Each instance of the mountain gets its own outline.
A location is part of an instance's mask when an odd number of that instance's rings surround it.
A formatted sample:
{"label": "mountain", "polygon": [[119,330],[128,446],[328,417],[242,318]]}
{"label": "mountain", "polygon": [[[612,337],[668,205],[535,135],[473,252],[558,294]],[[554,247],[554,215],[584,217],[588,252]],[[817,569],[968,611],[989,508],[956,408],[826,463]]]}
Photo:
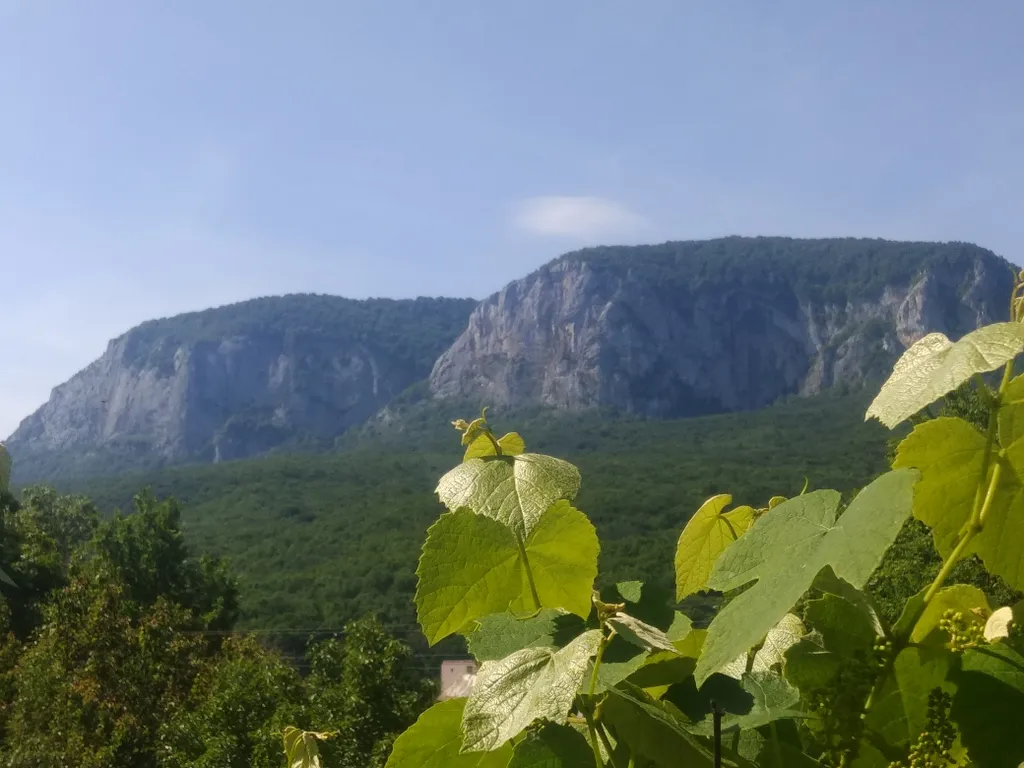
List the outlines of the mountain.
{"label": "mountain", "polygon": [[23,421],[7,443],[15,461],[16,482],[70,475],[110,474],[129,469],[192,461],[213,462],[258,454],[281,446],[312,442],[327,443],[352,425],[360,424],[412,384],[426,377],[435,359],[463,329],[475,301],[466,299],[354,300],[322,295],[292,295],[257,299],[215,309],[146,322],[110,342],[103,356],[53,391],[47,404]]}
{"label": "mountain", "polygon": [[23,422],[9,441],[17,482],[99,474],[190,462],[209,463],[286,450],[324,451],[356,445],[364,431],[350,428],[370,422],[371,429],[403,429],[401,420],[429,418],[429,402],[500,406],[510,409],[593,410],[662,418],[754,409],[789,395],[810,395],[835,387],[847,391],[881,380],[906,346],[933,329],[955,337],[1007,315],[1013,273],[1009,263],[979,246],[856,239],[728,238],[647,246],[593,248],[566,254],[481,302],[451,299],[357,301],[315,294],[265,298],[143,324],[111,342],[101,358],[53,391],[49,402]]}
{"label": "mountain", "polygon": [[931,330],[955,337],[1007,315],[1013,274],[1009,263],[981,247],[959,243],[912,243],[857,239],[732,238],[631,247],[600,247],[569,253],[486,299],[473,311],[466,330],[434,365],[429,384],[436,398],[468,397],[495,405],[519,406],[543,404],[565,410],[601,406],[658,418],[757,408],[788,394],[813,394],[836,385],[851,388],[882,380],[903,349]]}

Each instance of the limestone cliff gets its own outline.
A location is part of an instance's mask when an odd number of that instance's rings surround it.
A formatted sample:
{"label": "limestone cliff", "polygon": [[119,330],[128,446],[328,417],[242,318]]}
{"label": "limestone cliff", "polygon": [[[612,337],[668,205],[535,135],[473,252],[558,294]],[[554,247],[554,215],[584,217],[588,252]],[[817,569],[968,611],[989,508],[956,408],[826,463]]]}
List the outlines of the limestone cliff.
{"label": "limestone cliff", "polygon": [[23,421],[9,441],[18,480],[113,471],[189,461],[218,461],[255,455],[287,443],[327,441],[376,412],[409,385],[426,377],[433,361],[463,328],[474,301],[442,299],[352,301],[336,297],[311,295],[267,298],[143,324],[111,342],[102,357],[53,391],[47,404]]}
{"label": "limestone cliff", "polygon": [[1011,280],[1010,265],[987,250],[964,244],[895,243],[877,240],[795,240],[783,238],[726,238],[719,240],[632,247],[590,249],[567,255],[483,301],[470,316],[468,328],[434,365],[429,384],[435,397],[470,397],[482,403],[514,407],[541,404],[567,409],[602,406],[650,416],[665,417],[761,407],[787,394],[812,394],[836,385],[855,387],[881,379],[904,348],[929,330],[941,330],[954,338],[982,324],[1006,317]]}

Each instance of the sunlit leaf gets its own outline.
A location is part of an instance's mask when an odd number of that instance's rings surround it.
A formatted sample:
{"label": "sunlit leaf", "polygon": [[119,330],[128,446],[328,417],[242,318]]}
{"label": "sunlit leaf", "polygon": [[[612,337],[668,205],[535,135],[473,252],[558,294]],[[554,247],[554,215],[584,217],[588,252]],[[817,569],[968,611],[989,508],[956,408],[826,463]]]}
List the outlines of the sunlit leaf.
{"label": "sunlit leaf", "polygon": [[[474,438],[465,451],[463,462],[475,458],[480,458],[497,455],[491,438],[484,434],[480,434]],[[525,453],[525,443],[522,437],[517,433],[511,432],[497,439],[503,455],[513,456]]]}
{"label": "sunlit leaf", "polygon": [[836,576],[861,589],[900,530],[911,508],[915,472],[903,470],[884,474],[860,492],[837,523],[839,494],[833,491],[815,491],[787,501],[756,521],[749,531],[718,559],[708,585],[723,592],[754,582],[752,586],[729,602],[713,619],[695,675],[698,685],[761,641],[806,592],[821,569],[830,564]]}
{"label": "sunlit leaf", "polygon": [[739,507],[729,512],[724,511],[733,499],[730,495],[724,494],[709,498],[687,523],[678,540],[675,558],[676,596],[678,600],[705,588],[715,563],[722,553],[752,525],[755,513],[750,506]]}
{"label": "sunlit leaf", "polygon": [[[428,641],[432,644],[453,633],[471,630],[474,621],[493,614],[509,611],[519,614],[532,613],[536,610],[515,535],[510,529],[486,517],[460,510],[445,514],[429,529],[417,572],[418,578],[416,597],[417,615]],[[567,611],[585,618],[590,613],[593,582],[597,572],[598,542],[594,528],[584,515],[564,501],[552,505],[526,541],[525,547],[542,607]]]}
{"label": "sunlit leaf", "polygon": [[868,409],[867,418],[873,417],[892,428],[966,382],[975,374],[995,370],[1014,358],[1024,350],[1024,325],[1009,322],[988,325],[971,332],[954,343],[941,333],[928,334],[907,349],[895,365],[892,373]]}
{"label": "sunlit leaf", "polygon": [[451,470],[441,478],[436,490],[441,501],[452,511],[467,507],[477,514],[493,519],[507,526],[524,538],[531,533],[545,511],[560,499],[572,500],[580,488],[580,476],[576,467],[560,459],[539,454],[524,453],[516,456],[494,456],[466,461]]}
{"label": "sunlit leaf", "polygon": [[501,660],[484,662],[477,675],[474,687],[463,714],[464,752],[494,750],[520,733],[536,719],[565,724],[571,706],[588,667],[589,660],[595,655],[601,638],[600,630],[591,630],[581,635],[562,649],[528,648],[516,652]]}
{"label": "sunlit leaf", "polygon": [[458,698],[437,703],[421,715],[417,721],[396,740],[385,768],[506,768],[512,755],[512,747],[507,743],[492,752],[460,753],[463,742],[462,721],[466,699]]}
{"label": "sunlit leaf", "polygon": [[[986,437],[962,420],[944,417],[921,422],[900,444],[894,467],[915,467],[922,474],[914,493],[914,516],[931,527],[936,548],[941,556],[948,557],[954,549],[961,533],[971,516],[977,488],[980,484]],[[1000,576],[1016,589],[1024,588],[1024,548],[1018,544],[1024,540],[1024,489],[1019,478],[1024,475],[1024,441],[1018,441],[1005,449],[1005,457],[994,456],[992,460],[1003,464],[1000,480],[982,530],[972,540],[962,555],[977,554],[990,572]]]}

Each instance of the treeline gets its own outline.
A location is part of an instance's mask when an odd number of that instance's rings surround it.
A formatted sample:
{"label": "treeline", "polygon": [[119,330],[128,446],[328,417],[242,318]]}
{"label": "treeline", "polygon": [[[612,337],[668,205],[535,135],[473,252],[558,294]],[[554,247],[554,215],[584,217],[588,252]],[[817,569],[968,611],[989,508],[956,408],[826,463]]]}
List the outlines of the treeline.
{"label": "treeline", "polygon": [[239,588],[221,561],[192,555],[183,538],[178,504],[143,493],[134,499],[134,513],[103,519],[89,500],[44,489],[27,489],[20,499],[0,490],[0,566],[14,584],[4,584],[0,612],[0,764],[14,768],[279,768],[282,760],[281,733],[287,724],[338,732],[323,748],[327,764],[341,768],[384,766],[393,739],[416,718],[435,693],[432,684],[417,676],[410,648],[388,634],[374,617],[348,624],[342,640],[329,639],[312,646],[307,653],[308,673],[304,676],[279,653],[250,637],[231,632],[239,615]]}

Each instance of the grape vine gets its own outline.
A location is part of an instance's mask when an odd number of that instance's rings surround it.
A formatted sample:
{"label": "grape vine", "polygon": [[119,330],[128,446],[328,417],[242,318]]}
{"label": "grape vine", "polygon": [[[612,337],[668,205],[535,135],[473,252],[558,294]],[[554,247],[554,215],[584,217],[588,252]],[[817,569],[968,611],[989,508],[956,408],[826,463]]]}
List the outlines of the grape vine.
{"label": "grape vine", "polygon": [[[945,583],[957,562],[973,554],[1014,589],[1024,589],[1024,376],[1014,376],[1014,359],[1024,351],[1024,272],[1015,281],[1009,321],[985,326],[953,342],[939,332],[926,335],[906,350],[866,413],[892,429],[910,419],[913,427],[896,448],[892,469],[861,490],[843,509],[839,493],[823,489],[736,507],[725,493],[708,500],[682,528],[675,557],[676,599],[635,581],[597,592],[599,541],[594,527],[573,502],[582,482],[577,468],[562,459],[529,452],[520,434],[494,434],[486,416],[453,422],[464,448],[463,461],[440,479],[436,493],[447,509],[428,531],[417,571],[416,610],[429,643],[463,634],[481,666],[469,697],[439,701],[395,741],[389,768],[562,766],[608,768],[671,766],[926,768],[945,766],[1018,767],[1024,760],[1019,724],[1024,705],[1024,648],[1018,623],[1024,606],[996,606],[976,587]],[[884,621],[865,589],[872,574],[910,516],[929,526],[944,564],[933,582],[907,602],[897,622]],[[946,415],[926,420],[913,417],[951,392],[962,393],[971,386],[985,410],[966,420]],[[731,593],[707,627],[697,627],[675,604],[695,592]],[[1002,369],[995,387],[985,375]]]}

